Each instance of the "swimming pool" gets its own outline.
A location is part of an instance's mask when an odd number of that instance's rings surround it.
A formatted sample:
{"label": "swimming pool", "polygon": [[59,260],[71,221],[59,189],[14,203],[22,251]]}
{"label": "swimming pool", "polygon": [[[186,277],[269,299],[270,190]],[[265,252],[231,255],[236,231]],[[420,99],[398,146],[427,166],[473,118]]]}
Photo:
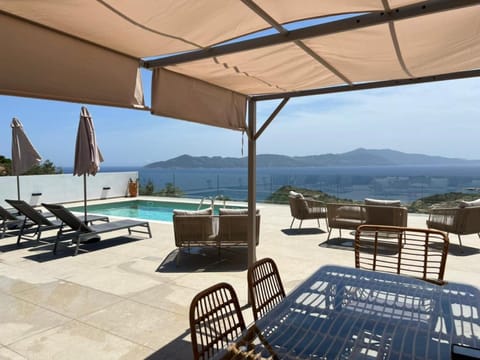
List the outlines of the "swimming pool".
{"label": "swimming pool", "polygon": [[[173,209],[190,210],[198,210],[198,204],[192,203],[142,200],[129,200],[127,201],[90,205],[87,206],[88,213],[112,216],[126,217],[149,220],[155,220],[172,222],[172,215]],[[76,207],[68,207],[72,211],[84,212],[83,206],[78,206]],[[215,206],[214,213],[218,213],[218,209],[224,205],[220,206]],[[228,208],[246,208],[239,206],[225,206]],[[202,209],[208,208],[210,204],[203,204]]]}

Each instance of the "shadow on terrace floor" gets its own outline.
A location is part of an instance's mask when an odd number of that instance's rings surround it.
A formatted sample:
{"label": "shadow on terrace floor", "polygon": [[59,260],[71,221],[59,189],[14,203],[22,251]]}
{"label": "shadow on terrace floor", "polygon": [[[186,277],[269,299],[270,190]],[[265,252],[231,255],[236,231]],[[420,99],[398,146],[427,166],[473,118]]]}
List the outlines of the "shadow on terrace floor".
{"label": "shadow on terrace floor", "polygon": [[187,249],[182,251],[176,249],[169,253],[157,269],[157,272],[172,273],[210,272],[240,272],[248,269],[248,250],[246,247],[238,248],[222,248],[219,253],[216,248],[200,247],[192,247],[189,253]]}
{"label": "shadow on terrace floor", "polygon": [[[56,254],[53,253],[54,237],[52,242],[46,242],[44,238],[37,246],[36,241],[32,241],[33,245],[29,251],[38,253],[24,257],[27,259],[41,263],[48,261],[57,260],[62,258],[74,256],[75,246],[67,246],[70,242],[59,243]],[[81,256],[89,252],[99,251],[129,243],[142,240],[142,238],[134,238],[126,236],[120,236],[118,237],[110,238],[94,242],[81,244],[77,256]]]}
{"label": "shadow on terrace floor", "polygon": [[190,359],[193,357],[192,352],[192,346],[190,342],[190,330],[188,329],[172,341],[145,358],[145,360],[153,360],[176,359]]}

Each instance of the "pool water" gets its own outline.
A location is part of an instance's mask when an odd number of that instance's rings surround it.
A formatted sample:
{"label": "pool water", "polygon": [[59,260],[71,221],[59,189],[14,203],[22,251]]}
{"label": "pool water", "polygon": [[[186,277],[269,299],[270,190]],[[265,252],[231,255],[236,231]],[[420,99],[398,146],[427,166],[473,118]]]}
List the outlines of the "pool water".
{"label": "pool water", "polygon": [[[173,209],[188,210],[198,210],[198,204],[190,203],[159,201],[136,200],[131,200],[127,201],[92,205],[87,205],[87,213],[111,216],[125,217],[149,220],[155,220],[172,222]],[[72,211],[84,212],[83,206],[79,206],[77,207],[68,207]],[[215,206],[214,213],[218,215],[218,209],[224,205],[220,206]],[[209,204],[204,204],[200,209],[205,209],[209,207]],[[244,208],[237,206],[227,206],[227,208]]]}

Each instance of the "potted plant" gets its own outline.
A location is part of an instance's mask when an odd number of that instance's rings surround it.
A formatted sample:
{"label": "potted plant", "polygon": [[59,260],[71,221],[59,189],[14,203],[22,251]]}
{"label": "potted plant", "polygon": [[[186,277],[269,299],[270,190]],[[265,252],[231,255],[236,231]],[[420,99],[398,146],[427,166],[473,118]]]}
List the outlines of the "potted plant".
{"label": "potted plant", "polygon": [[130,177],[128,184],[128,188],[129,196],[132,197],[136,197],[138,193],[138,179],[134,180],[131,178]]}

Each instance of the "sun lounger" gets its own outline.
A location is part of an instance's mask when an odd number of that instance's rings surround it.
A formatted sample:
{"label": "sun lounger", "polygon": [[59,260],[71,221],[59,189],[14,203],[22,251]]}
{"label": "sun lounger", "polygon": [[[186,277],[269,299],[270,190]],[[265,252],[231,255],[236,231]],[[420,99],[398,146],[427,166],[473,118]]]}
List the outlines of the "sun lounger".
{"label": "sun lounger", "polygon": [[12,229],[16,229],[18,231],[22,224],[25,219],[24,217],[20,216],[16,216],[1,206],[0,205],[1,233],[0,238],[2,238],[6,235],[8,230]]}
{"label": "sun lounger", "polygon": [[[17,239],[17,244],[19,244],[22,238],[30,240],[30,238],[36,236],[36,240],[39,241],[43,231],[58,229],[60,232],[64,230],[64,222],[58,219],[47,218],[45,215],[38,211],[29,204],[22,200],[4,200],[17,210],[20,214],[24,216],[24,220],[21,224]],[[108,222],[109,220],[107,216],[88,215],[86,220],[90,223],[94,221],[103,221]],[[81,217],[82,221],[84,221],[84,217]]]}
{"label": "sun lounger", "polygon": [[[152,237],[149,222],[145,221],[129,220],[121,220],[96,224],[86,225],[81,218],[76,216],[62,205],[58,204],[42,204],[45,208],[51,212],[72,229],[73,233],[73,237],[72,241],[76,244],[74,256],[78,253],[80,242],[93,236],[103,233],[125,229],[127,228],[130,236],[133,232],[148,234],[150,239]],[[59,232],[55,241],[53,252],[56,253],[58,243],[63,233]],[[147,230],[137,230],[136,227],[144,228]]]}

